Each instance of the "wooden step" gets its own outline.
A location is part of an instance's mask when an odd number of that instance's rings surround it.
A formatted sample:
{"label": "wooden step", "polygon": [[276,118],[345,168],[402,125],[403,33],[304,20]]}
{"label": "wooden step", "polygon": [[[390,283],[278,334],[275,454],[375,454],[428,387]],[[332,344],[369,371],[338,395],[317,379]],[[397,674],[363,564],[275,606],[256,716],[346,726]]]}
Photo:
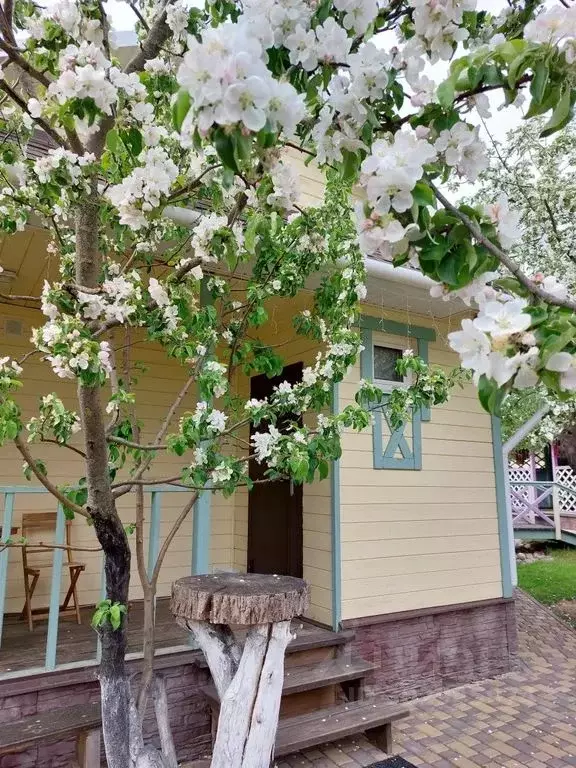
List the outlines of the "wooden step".
{"label": "wooden step", "polygon": [[275,755],[280,756],[364,732],[385,752],[389,753],[392,749],[391,723],[409,715],[409,710],[406,705],[393,703],[381,697],[377,697],[355,702],[350,702],[310,713],[284,719],[280,721],[277,733]]}
{"label": "wooden step", "polygon": [[[301,628],[301,623],[296,620],[291,627],[296,636],[289,644],[286,649],[285,666],[292,668],[302,665],[310,665],[332,659],[342,647],[352,642],[355,636],[354,630],[342,630],[337,632],[305,623]],[[236,634],[241,643],[246,634],[246,630],[238,630]],[[199,666],[206,668],[207,664],[203,655],[198,661]]]}
{"label": "wooden step", "polygon": [[[363,678],[376,667],[360,658],[347,661],[343,658],[334,658],[313,665],[290,667],[285,672],[283,691],[283,696],[299,693]],[[219,699],[215,686],[211,684],[201,688],[203,693],[211,705],[218,707]]]}

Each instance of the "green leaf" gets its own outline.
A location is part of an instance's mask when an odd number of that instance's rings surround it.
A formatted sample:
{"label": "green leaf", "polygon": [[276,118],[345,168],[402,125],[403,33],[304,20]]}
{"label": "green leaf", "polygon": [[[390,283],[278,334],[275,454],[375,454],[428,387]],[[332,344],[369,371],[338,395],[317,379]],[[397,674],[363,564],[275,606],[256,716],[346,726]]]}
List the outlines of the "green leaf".
{"label": "green leaf", "polygon": [[429,186],[425,182],[419,181],[416,184],[412,193],[415,201],[421,206],[429,205],[434,207],[436,200],[435,195]]}
{"label": "green leaf", "polygon": [[114,630],[118,630],[121,624],[122,616],[121,607],[119,603],[114,603],[110,608],[109,615],[110,613],[110,622]]}
{"label": "green leaf", "polygon": [[544,127],[540,134],[541,137],[546,137],[565,127],[571,117],[571,90],[569,85],[565,85],[561,94],[560,99],[557,104],[549,121]]}
{"label": "green leaf", "polygon": [[563,350],[574,338],[575,332],[576,332],[574,328],[570,328],[560,334],[553,334],[547,338],[545,342],[541,346],[541,360],[545,366],[552,355]]}
{"label": "green leaf", "polygon": [[439,85],[437,89],[437,98],[440,105],[447,109],[451,107],[454,101],[455,95],[455,88],[452,80],[448,79]]}
{"label": "green leaf", "polygon": [[360,159],[356,153],[343,149],[342,151],[343,157],[343,161],[341,165],[341,173],[343,181],[352,181],[356,179],[358,172],[360,161]]}
{"label": "green leaf", "polygon": [[540,104],[533,100],[532,100],[528,110],[523,119],[528,119],[543,114],[553,108],[556,104],[560,94],[560,87],[556,84],[553,85],[549,83],[546,92],[545,96]]}
{"label": "green leaf", "polygon": [[224,166],[237,174],[239,169],[238,169],[235,152],[235,144],[230,134],[225,133],[222,129],[214,130],[214,144],[218,154]]}
{"label": "green leaf", "polygon": [[190,95],[186,90],[180,90],[176,98],[172,107],[172,119],[175,130],[180,131],[185,118],[189,111],[192,103]]}
{"label": "green leaf", "polygon": [[505,395],[505,390],[502,388],[492,379],[487,378],[486,375],[482,375],[479,380],[478,391],[480,402],[485,411],[494,415],[499,415],[501,405]]}
{"label": "green leaf", "polygon": [[543,61],[539,61],[534,68],[534,75],[530,87],[530,91],[534,101],[539,104],[542,102],[549,78],[549,69],[547,64]]}
{"label": "green leaf", "polygon": [[120,140],[118,132],[116,129],[111,129],[106,136],[106,145],[107,149],[113,153],[117,151],[120,144]]}
{"label": "green leaf", "polygon": [[143,148],[143,139],[142,135],[138,129],[133,127],[126,131],[121,131],[120,136],[128,151],[135,157],[141,153]]}
{"label": "green leaf", "polygon": [[457,253],[449,252],[442,260],[438,266],[437,273],[441,281],[454,286],[458,284],[458,272],[461,265],[460,260]]}
{"label": "green leaf", "polygon": [[524,51],[513,60],[509,66],[508,73],[508,83],[510,88],[514,88],[517,82],[529,66],[529,59],[533,51],[529,50],[528,51]]}

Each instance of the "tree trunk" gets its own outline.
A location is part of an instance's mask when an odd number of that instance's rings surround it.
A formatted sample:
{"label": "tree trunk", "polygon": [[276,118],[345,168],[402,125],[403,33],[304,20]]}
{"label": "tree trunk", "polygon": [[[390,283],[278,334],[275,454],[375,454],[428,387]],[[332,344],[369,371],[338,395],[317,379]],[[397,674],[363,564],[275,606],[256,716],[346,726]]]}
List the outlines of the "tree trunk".
{"label": "tree trunk", "polygon": [[[127,607],[131,555],[126,533],[117,512],[112,492],[108,466],[108,453],[103,406],[100,387],[89,387],[80,383],[78,389],[79,407],[85,443],[87,488],[88,492],[87,508],[93,520],[95,531],[104,553],[106,596],[113,603],[117,602]],[[130,694],[124,658],[126,651],[126,617],[122,616],[121,627],[115,631],[108,621],[100,630],[102,653],[99,675],[101,690],[103,733],[108,768],[130,768],[129,731]],[[76,283],[89,288],[96,288],[99,284],[102,262],[99,246],[99,211],[97,177],[92,180],[92,195],[79,206],[76,221]]]}
{"label": "tree trunk", "polygon": [[205,655],[220,696],[221,703],[211,768],[269,768],[273,754],[284,676],[284,658],[286,648],[291,638],[290,620],[252,627],[249,631],[241,654],[238,644],[230,640],[228,626],[223,633],[223,626],[195,620],[188,620],[187,626],[193,633]]}

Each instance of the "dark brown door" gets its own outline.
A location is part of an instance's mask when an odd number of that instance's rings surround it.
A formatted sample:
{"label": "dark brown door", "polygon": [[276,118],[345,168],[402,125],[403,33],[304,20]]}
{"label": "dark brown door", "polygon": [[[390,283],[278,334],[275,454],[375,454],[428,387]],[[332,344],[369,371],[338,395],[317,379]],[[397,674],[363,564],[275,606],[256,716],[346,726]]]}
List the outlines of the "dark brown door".
{"label": "dark brown door", "polygon": [[[302,559],[303,543],[302,528],[302,509],[303,497],[301,485],[295,485],[289,481],[274,481],[255,484],[249,494],[248,514],[248,571],[255,573],[271,573],[294,576],[301,578],[303,570]],[[251,397],[260,399],[269,395],[273,387],[278,385],[283,381],[294,383],[301,380],[303,367],[302,363],[297,363],[285,367],[281,376],[270,379],[263,375],[251,378]],[[255,480],[265,477],[266,466],[253,460],[250,463],[250,478]],[[265,426],[259,425],[257,429],[262,430]]]}

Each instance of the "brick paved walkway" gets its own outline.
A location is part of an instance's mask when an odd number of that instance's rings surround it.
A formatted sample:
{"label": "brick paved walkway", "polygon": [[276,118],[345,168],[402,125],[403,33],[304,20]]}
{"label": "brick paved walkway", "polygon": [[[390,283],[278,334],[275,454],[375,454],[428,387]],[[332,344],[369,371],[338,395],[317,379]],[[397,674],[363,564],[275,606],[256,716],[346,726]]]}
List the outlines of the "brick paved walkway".
{"label": "brick paved walkway", "polygon": [[[468,685],[412,702],[412,716],[395,725],[395,751],[419,768],[568,768],[576,765],[576,634],[535,601],[520,593],[516,602],[519,627],[519,663],[517,671],[494,679]],[[284,759],[278,763],[278,768],[337,768],[365,767],[385,756],[363,739],[352,739]]]}

